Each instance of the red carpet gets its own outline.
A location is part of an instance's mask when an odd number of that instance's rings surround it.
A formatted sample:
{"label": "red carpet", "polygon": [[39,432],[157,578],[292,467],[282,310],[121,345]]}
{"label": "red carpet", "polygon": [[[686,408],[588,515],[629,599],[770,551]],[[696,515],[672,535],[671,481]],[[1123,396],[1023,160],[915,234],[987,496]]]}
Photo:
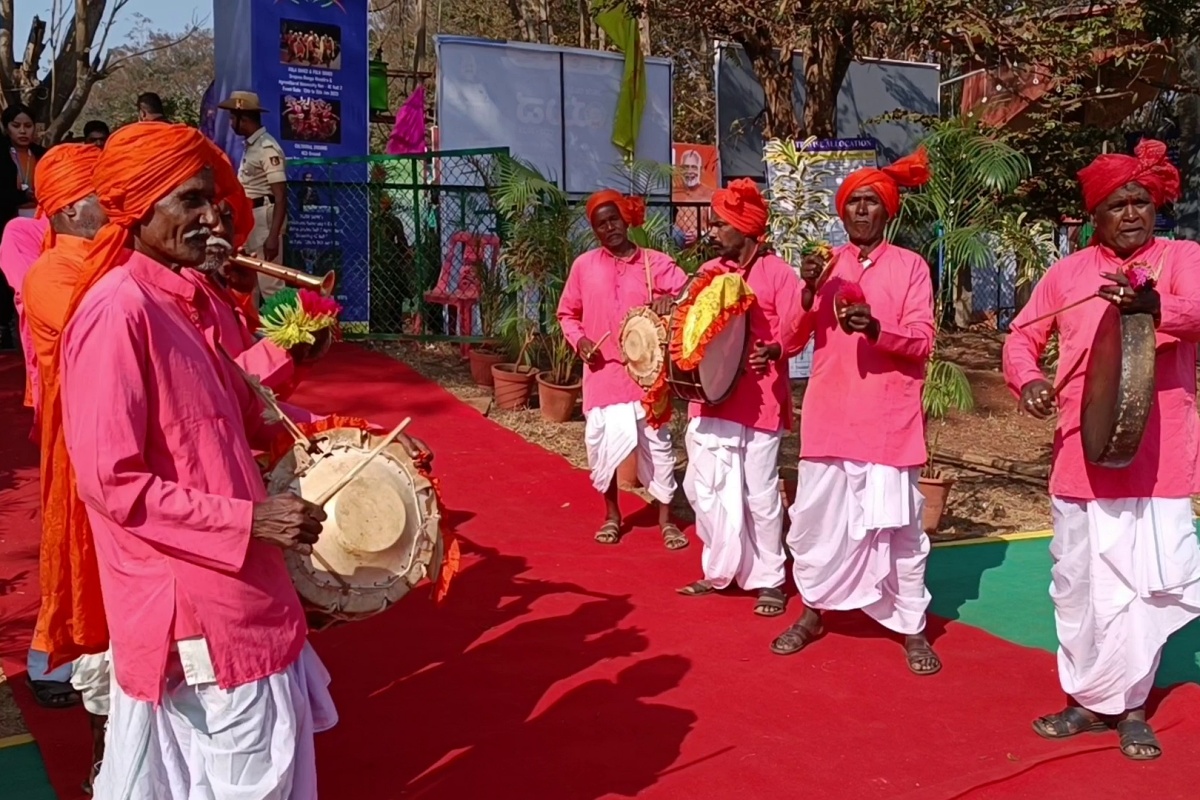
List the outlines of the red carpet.
{"label": "red carpet", "polygon": [[[322,796],[331,800],[450,799],[585,800],[614,796],[658,798],[761,798],[971,800],[1053,796],[1059,800],[1193,797],[1195,764],[1200,763],[1200,687],[1181,686],[1166,697],[1154,718],[1168,755],[1151,765],[1123,760],[1109,735],[1053,744],[1033,735],[1029,721],[1061,703],[1052,655],[1011,645],[964,625],[931,625],[947,668],[933,679],[909,675],[898,643],[882,637],[858,615],[840,615],[827,637],[802,656],[779,658],[766,648],[783,623],[753,616],[749,597],[683,598],[672,589],[698,577],[698,545],[677,554],[664,551],[654,530],[638,529],[615,549],[590,542],[600,508],[586,475],[504,430],[394,361],[346,345],[326,361],[325,374],[291,399],[317,410],[367,416],[386,426],[413,415],[413,430],[434,447],[446,505],[467,545],[463,569],[444,604],[434,607],[423,589],[381,617],[313,637],[334,678],[333,691],[342,715],[340,726],[317,739]],[[2,445],[0,518],[0,626],[6,670],[20,667],[32,619],[35,525],[32,449],[22,444],[29,418],[15,409],[20,366],[11,358],[0,363],[8,433]],[[86,726],[81,713],[39,711],[22,688],[17,695],[63,799],[72,796],[86,765]]]}

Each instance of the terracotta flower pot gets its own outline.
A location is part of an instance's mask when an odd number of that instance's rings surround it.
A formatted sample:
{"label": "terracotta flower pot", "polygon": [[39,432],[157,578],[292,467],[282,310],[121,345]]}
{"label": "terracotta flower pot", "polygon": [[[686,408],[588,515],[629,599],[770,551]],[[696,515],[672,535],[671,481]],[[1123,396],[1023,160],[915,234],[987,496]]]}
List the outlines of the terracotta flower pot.
{"label": "terracotta flower pot", "polygon": [[479,386],[493,386],[492,369],[493,365],[504,362],[505,355],[482,351],[472,347],[468,352],[468,357],[472,379]]}
{"label": "terracotta flower pot", "polygon": [[922,517],[923,530],[928,534],[933,534],[938,530],[945,510],[949,493],[955,482],[954,479],[919,477],[919,489],[925,499]]}
{"label": "terracotta flower pot", "polygon": [[506,410],[516,410],[527,406],[537,374],[534,368],[507,363],[493,364],[491,369],[494,391],[494,402],[498,408]]}
{"label": "terracotta flower pot", "polygon": [[542,372],[537,375],[539,406],[543,418],[549,421],[559,423],[567,422],[573,414],[581,391],[581,382],[577,382],[563,386],[553,383],[549,380],[550,372]]}

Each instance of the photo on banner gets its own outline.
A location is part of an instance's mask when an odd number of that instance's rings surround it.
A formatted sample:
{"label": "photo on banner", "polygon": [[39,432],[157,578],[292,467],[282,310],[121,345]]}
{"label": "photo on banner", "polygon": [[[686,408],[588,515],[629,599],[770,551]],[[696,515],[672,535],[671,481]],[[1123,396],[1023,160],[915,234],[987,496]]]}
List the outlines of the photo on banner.
{"label": "photo on banner", "polygon": [[682,235],[686,244],[690,244],[705,233],[710,217],[709,205],[714,191],[718,188],[719,165],[717,147],[710,145],[674,142],[672,149],[672,163],[676,170],[672,194],[672,199],[675,209],[674,225]]}
{"label": "photo on banner", "polygon": [[[368,0],[292,0],[283,3],[258,0],[225,0],[214,5],[216,90],[223,97],[238,89],[256,92],[267,111],[263,124],[279,142],[288,161],[289,209],[282,259],[287,266],[320,275],[333,269],[337,276],[335,295],[342,308],[343,329],[350,334],[369,331],[370,301],[370,244],[363,232],[369,228],[369,194],[365,158],[369,152],[368,85]],[[228,126],[228,116],[222,112],[214,127]]]}

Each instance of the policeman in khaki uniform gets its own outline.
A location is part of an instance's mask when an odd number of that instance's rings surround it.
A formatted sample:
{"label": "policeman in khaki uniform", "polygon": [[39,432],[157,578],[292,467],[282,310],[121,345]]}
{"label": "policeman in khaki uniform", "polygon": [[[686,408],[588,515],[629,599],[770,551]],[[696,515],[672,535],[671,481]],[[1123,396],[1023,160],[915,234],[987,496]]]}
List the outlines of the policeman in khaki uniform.
{"label": "policeman in khaki uniform", "polygon": [[[268,261],[278,261],[281,251],[281,237],[284,231],[287,213],[287,206],[285,156],[281,147],[262,125],[262,115],[267,110],[262,108],[257,93],[235,90],[219,107],[231,112],[231,130],[245,139],[245,149],[238,172],[238,177],[253,205],[255,225],[245,245],[245,252]],[[258,274],[260,296],[263,301],[286,286],[283,282],[275,278]]]}

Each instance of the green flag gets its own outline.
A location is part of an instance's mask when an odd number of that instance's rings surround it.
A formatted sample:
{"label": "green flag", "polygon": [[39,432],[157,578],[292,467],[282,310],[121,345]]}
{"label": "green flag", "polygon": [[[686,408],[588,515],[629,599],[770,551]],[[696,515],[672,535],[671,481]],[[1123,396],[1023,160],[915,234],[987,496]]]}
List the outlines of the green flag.
{"label": "green flag", "polygon": [[624,0],[614,3],[610,0],[593,0],[592,10],[597,24],[624,56],[624,72],[613,127],[612,142],[624,154],[627,161],[632,160],[644,109],[647,90],[644,59],[641,48],[638,20],[630,15]]}

